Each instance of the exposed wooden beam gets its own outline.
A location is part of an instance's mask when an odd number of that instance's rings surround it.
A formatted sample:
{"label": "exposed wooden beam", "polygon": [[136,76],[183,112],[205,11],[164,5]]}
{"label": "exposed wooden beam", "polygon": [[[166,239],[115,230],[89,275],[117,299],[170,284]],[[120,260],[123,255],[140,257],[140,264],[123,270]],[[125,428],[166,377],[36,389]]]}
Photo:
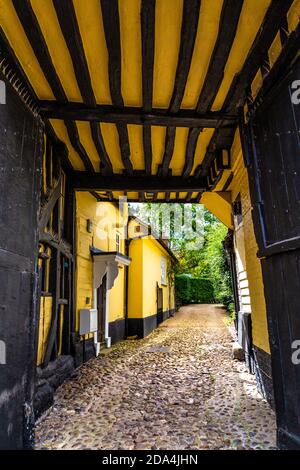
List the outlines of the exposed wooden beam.
{"label": "exposed wooden beam", "polygon": [[197,128],[216,128],[221,126],[228,127],[235,127],[238,121],[237,116],[218,112],[210,112],[203,114],[197,114],[196,112],[188,110],[180,110],[172,115],[167,109],[155,108],[149,113],[138,107],[129,107],[117,108],[111,105],[98,105],[94,108],[88,107],[80,103],[74,103],[62,104],[51,101],[39,101],[39,106],[43,115],[48,118],[88,121],[144,125]]}
{"label": "exposed wooden beam", "polygon": [[[156,0],[142,0],[141,11],[141,24],[142,46],[142,79],[143,101],[143,111],[149,114],[152,110],[153,88],[153,70],[154,64],[155,30],[155,8]],[[152,170],[152,152],[151,129],[149,126],[143,126],[143,142],[144,152],[145,170],[146,174],[151,174]]]}
{"label": "exposed wooden beam", "polygon": [[167,178],[155,176],[131,176],[120,174],[116,174],[110,177],[109,178],[98,173],[93,173],[76,171],[71,174],[72,184],[75,190],[82,191],[115,191],[158,192],[179,192],[190,192],[188,191],[196,192],[201,191],[206,189],[206,178],[196,179],[195,178],[185,179],[178,177]]}
{"label": "exposed wooden beam", "polygon": [[[242,107],[246,98],[246,93],[263,61],[270,47],[286,16],[288,11],[294,0],[285,0],[285,2],[271,2],[270,6],[266,14],[262,25],[257,34],[253,44],[249,52],[241,71],[235,76],[225,100],[222,110],[224,113],[236,112],[241,105]],[[207,174],[211,163],[214,157],[214,153],[217,148],[231,148],[235,134],[234,130],[224,129],[219,128],[215,131],[207,150],[206,154],[202,163],[201,171],[198,172],[198,176]],[[289,45],[287,40],[286,46]]]}
{"label": "exposed wooden beam", "polygon": [[[191,204],[195,203],[199,203],[199,199],[201,199],[203,193],[202,192],[198,194],[197,198],[193,198],[188,202],[185,198],[181,198],[171,199],[173,200],[162,198],[158,198],[150,200],[147,200],[147,202],[150,202],[154,204],[168,203],[172,204],[177,203],[187,203]],[[129,203],[139,203],[143,202],[140,198],[138,199],[131,198],[127,199],[128,204]],[[100,196],[98,200],[98,202],[107,202],[107,199]],[[117,203],[119,202],[117,198],[114,198],[111,202]]]}
{"label": "exposed wooden beam", "polygon": [[203,87],[200,93],[197,105],[197,113],[206,113],[212,106],[224,76],[224,71],[235,37],[244,0],[225,0],[222,9],[218,34],[217,38],[208,69]]}
{"label": "exposed wooden beam", "polygon": [[[80,32],[73,4],[71,1],[66,1],[54,0],[54,5],[61,29],[69,51],[74,69],[76,78],[84,103],[88,106],[95,108],[96,106],[96,102],[84,49]],[[113,169],[103,141],[102,134],[99,125],[96,123],[90,123],[91,134],[100,159],[103,165],[105,173],[112,173]]]}
{"label": "exposed wooden beam", "polygon": [[[45,76],[51,88],[56,99],[63,103],[67,103],[68,100],[52,61],[52,59],[38,22],[29,0],[13,0],[13,4],[27,37]],[[65,123],[69,134],[70,140],[73,140],[75,147],[87,170],[92,171],[93,167],[86,152],[80,152],[83,148],[79,142],[78,131],[74,122]]]}
{"label": "exposed wooden beam", "polygon": [[64,122],[67,129],[71,144],[80,156],[82,160],[87,171],[95,171],[93,166],[86,151],[79,138],[78,130],[77,127],[74,122],[66,120]]}
{"label": "exposed wooden beam", "polygon": [[191,203],[192,195],[193,193],[192,192],[188,192],[188,193],[185,200],[186,203]]}
{"label": "exposed wooden beam", "polygon": [[162,176],[166,177],[168,173],[169,169],[169,168],[173,154],[175,141],[176,129],[175,127],[167,127],[166,131],[165,142],[165,147],[161,169],[160,167],[159,172]]}
{"label": "exposed wooden beam", "polygon": [[193,168],[195,156],[196,146],[197,146],[198,138],[201,132],[201,128],[193,128],[189,130],[189,133],[187,142],[185,159],[185,163],[182,175],[185,178],[189,177]]}
{"label": "exposed wooden beam", "polygon": [[[124,106],[123,98],[121,92],[121,56],[120,33],[120,25],[118,4],[118,0],[100,0],[102,13],[104,31],[108,52],[108,59],[109,79],[111,98],[113,103],[116,107],[121,108]],[[130,150],[127,126],[123,123],[117,122],[116,126],[119,134],[119,138],[122,160],[127,173],[132,175],[133,171],[133,167],[130,158]]]}
{"label": "exposed wooden beam", "polygon": [[[183,8],[183,13],[181,31],[181,35],[180,48],[178,60],[173,93],[169,108],[170,113],[176,113],[180,108],[189,71],[192,57],[197,30],[200,7],[200,2],[196,0],[185,0]],[[176,132],[175,127],[167,127],[165,142],[165,150],[161,169],[163,177],[167,175],[169,167],[173,154]]]}
{"label": "exposed wooden beam", "polygon": [[178,111],[181,105],[190,68],[198,26],[201,0],[185,0],[183,7],[180,47],[173,93],[169,107],[170,112],[173,113]]}
{"label": "exposed wooden beam", "polygon": [[[217,38],[206,75],[205,81],[199,96],[196,109],[199,114],[208,112],[212,106],[224,76],[224,71],[232,46],[236,33],[241,11],[243,4],[243,0],[224,0],[220,21],[220,24]],[[194,164],[195,152],[199,135],[199,130],[190,130],[186,150],[185,164],[183,172],[183,177],[188,177],[192,170]]]}

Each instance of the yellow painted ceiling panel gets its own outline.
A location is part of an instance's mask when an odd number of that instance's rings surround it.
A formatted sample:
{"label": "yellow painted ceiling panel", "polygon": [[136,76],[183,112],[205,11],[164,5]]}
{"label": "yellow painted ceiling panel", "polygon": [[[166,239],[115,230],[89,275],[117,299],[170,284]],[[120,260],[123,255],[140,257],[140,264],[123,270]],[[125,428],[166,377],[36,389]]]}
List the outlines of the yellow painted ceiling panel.
{"label": "yellow painted ceiling panel", "polygon": [[184,97],[182,103],[182,108],[188,108],[195,109],[197,104],[198,98],[204,83],[210,60],[218,34],[220,16],[222,10],[223,0],[202,0],[198,28],[192,60],[187,82]]}
{"label": "yellow painted ceiling panel", "polygon": [[53,100],[54,98],[52,91],[41,69],[25,33],[16,13],[11,1],[4,0],[0,0],[0,24],[7,38],[31,84],[36,93],[40,99]]}
{"label": "yellow painted ceiling panel", "polygon": [[31,4],[37,18],[52,59],[55,68],[67,96],[70,101],[82,102],[82,98],[78,87],[75,75],[71,58],[61,30],[59,24],[53,4],[51,0],[31,0]]}
{"label": "yellow painted ceiling panel", "polygon": [[256,36],[260,28],[268,8],[272,0],[261,0],[257,1],[249,0],[244,0],[243,6],[235,38],[224,72],[224,77],[221,85],[211,110],[216,111],[221,109],[234,77],[241,69]]}
{"label": "yellow painted ceiling panel", "polygon": [[160,199],[165,199],[165,192],[158,192],[157,194],[157,198]]}
{"label": "yellow painted ceiling panel", "polygon": [[288,13],[288,20],[289,32],[291,32],[294,30],[295,30],[299,23],[300,13],[300,0],[295,0],[292,5]]}
{"label": "yellow painted ceiling panel", "polygon": [[140,16],[141,0],[131,0],[129,1],[119,0],[120,29],[121,47],[121,87],[124,104],[130,106],[142,106],[142,61],[141,38],[141,29]]}
{"label": "yellow painted ceiling panel", "polygon": [[188,193],[186,192],[180,192],[179,194],[179,198],[183,200],[186,199]]}
{"label": "yellow painted ceiling panel", "polygon": [[174,147],[173,155],[172,159],[170,163],[170,167],[172,171],[173,176],[180,176],[183,170],[185,162],[186,148],[189,130],[188,128],[177,128],[176,131]]}
{"label": "yellow painted ceiling panel", "polygon": [[119,142],[119,137],[116,126],[115,124],[107,123],[101,123],[100,125],[104,143],[107,152],[110,158],[113,167],[114,173],[121,173],[124,168],[121,157]]}
{"label": "yellow painted ceiling panel", "polygon": [[192,195],[192,199],[196,199],[199,193],[197,192],[193,192]]}
{"label": "yellow painted ceiling panel", "polygon": [[156,175],[158,167],[162,162],[163,156],[165,148],[165,142],[166,128],[164,127],[156,126],[152,126],[151,128],[152,144],[152,173]]}
{"label": "yellow painted ceiling panel", "polygon": [[82,39],[91,79],[92,85],[96,100],[98,104],[112,104],[109,85],[108,66],[108,55],[103,27],[102,14],[99,0],[90,0],[86,1],[78,0],[73,0],[77,19]]}
{"label": "yellow painted ceiling panel", "polygon": [[191,174],[193,174],[197,166],[202,163],[204,157],[206,152],[207,147],[209,144],[214,133],[214,129],[209,128],[205,128],[200,134],[198,138],[197,144],[195,152],[195,156],[193,168]]}
{"label": "yellow painted ceiling panel", "polygon": [[116,200],[117,199],[120,197],[124,197],[124,192],[122,191],[115,191],[113,192],[113,196]]}
{"label": "yellow painted ceiling panel", "polygon": [[139,198],[139,193],[137,192],[128,192],[127,195],[128,199],[134,199],[138,200]]}
{"label": "yellow painted ceiling panel", "polygon": [[68,148],[69,152],[69,158],[72,165],[75,170],[79,170],[81,171],[85,170],[84,164],[78,154],[74,149],[69,139],[68,135],[67,130],[63,121],[55,119],[51,119],[50,122],[57,136],[61,141],[65,143]]}
{"label": "yellow painted ceiling panel", "polygon": [[129,141],[131,161],[135,170],[143,170],[145,166],[144,163],[143,135],[143,130],[142,126],[138,125],[127,125]]}
{"label": "yellow painted ceiling panel", "polygon": [[99,155],[93,141],[89,122],[77,121],[76,120],[77,129],[78,127],[79,139],[80,141],[84,147],[93,165],[94,169],[98,172],[100,169],[100,160]]}
{"label": "yellow painted ceiling panel", "polygon": [[154,107],[168,108],[172,96],[179,52],[182,16],[183,0],[156,0],[155,48],[154,67],[153,104]]}

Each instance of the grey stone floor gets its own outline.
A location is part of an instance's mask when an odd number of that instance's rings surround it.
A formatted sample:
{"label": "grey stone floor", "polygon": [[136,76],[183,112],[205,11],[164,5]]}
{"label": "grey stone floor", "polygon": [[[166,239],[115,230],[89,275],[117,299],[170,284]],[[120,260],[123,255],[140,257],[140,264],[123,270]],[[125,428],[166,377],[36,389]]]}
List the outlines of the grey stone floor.
{"label": "grey stone floor", "polygon": [[145,339],[136,341],[124,341],[114,346],[109,354],[93,359],[79,368],[71,379],[57,390],[54,406],[38,421],[36,432],[36,449],[43,449],[193,449],[275,449],[275,416],[267,403],[257,391],[254,377],[248,374],[244,364],[231,358],[232,336],[226,324],[226,315],[219,306],[200,305],[185,307]]}

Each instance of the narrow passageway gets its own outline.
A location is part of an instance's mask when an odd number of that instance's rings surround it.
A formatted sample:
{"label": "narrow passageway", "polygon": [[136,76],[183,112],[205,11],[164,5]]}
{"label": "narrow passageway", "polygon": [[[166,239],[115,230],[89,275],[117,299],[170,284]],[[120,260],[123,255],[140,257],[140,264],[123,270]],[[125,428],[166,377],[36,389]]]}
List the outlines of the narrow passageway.
{"label": "narrow passageway", "polygon": [[47,449],[244,449],[270,449],[276,447],[275,416],[267,403],[257,391],[254,377],[248,374],[244,364],[231,358],[232,337],[224,310],[217,305],[193,305],[181,308],[174,318],[170,318],[144,340],[124,341],[114,346],[110,352],[91,360],[76,371],[73,377],[57,390],[54,406],[39,420],[36,432],[36,448]]}

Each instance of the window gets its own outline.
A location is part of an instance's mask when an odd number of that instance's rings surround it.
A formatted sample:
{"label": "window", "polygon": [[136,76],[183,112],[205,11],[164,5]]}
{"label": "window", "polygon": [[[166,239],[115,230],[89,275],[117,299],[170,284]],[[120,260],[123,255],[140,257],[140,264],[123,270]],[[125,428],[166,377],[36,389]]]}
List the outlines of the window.
{"label": "window", "polygon": [[120,236],[117,232],[116,237],[116,251],[119,252],[120,252]]}
{"label": "window", "polygon": [[166,260],[163,256],[161,259],[161,283],[162,285],[166,285],[167,284],[166,279],[167,279],[166,266]]}

